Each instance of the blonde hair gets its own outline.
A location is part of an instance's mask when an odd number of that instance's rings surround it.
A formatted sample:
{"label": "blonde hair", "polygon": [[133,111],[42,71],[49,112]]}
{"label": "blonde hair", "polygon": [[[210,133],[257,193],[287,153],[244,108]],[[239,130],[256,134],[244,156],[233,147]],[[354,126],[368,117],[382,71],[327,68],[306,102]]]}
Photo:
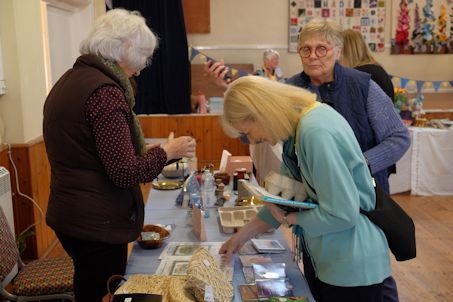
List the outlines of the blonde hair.
{"label": "blonde hair", "polygon": [[117,62],[123,62],[130,67],[138,70],[143,68],[150,63],[151,57],[158,44],[158,39],[149,28],[146,24],[146,20],[142,17],[138,11],[128,11],[124,9],[113,9],[97,19],[93,27],[88,35],[82,42],[80,46],[80,54],[90,54],[99,56],[103,58]]}
{"label": "blonde hair", "polygon": [[234,126],[239,123],[248,122],[255,122],[266,130],[275,141],[286,140],[289,136],[293,135],[302,110],[316,101],[316,95],[304,89],[274,81],[262,77],[252,76],[246,76],[236,80],[230,85],[225,93],[224,102],[224,113],[221,120],[222,126],[226,134],[232,137],[238,137],[240,133]]}
{"label": "blonde hair", "polygon": [[351,68],[367,64],[377,64],[377,62],[372,55],[370,50],[368,46],[365,42],[361,33],[350,29],[343,31],[344,41],[344,46],[342,52],[340,61],[344,65]]}
{"label": "blonde hair", "polygon": [[314,36],[321,36],[328,42],[332,44],[340,49],[343,47],[343,38],[342,29],[341,25],[334,21],[328,19],[320,18],[315,18],[310,21],[304,26],[299,34],[299,47],[301,47],[306,40]]}

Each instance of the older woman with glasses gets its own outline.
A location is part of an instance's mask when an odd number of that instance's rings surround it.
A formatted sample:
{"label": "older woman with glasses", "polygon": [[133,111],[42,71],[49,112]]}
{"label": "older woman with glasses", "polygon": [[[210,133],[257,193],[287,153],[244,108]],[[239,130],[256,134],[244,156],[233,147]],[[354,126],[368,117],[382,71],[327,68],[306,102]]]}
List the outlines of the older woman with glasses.
{"label": "older woman with glasses", "polygon": [[[387,168],[394,164],[402,157],[409,147],[410,143],[409,132],[394,109],[392,101],[378,85],[371,79],[370,75],[359,71],[341,66],[338,62],[343,45],[343,32],[340,25],[332,21],[324,19],[313,19],[301,30],[299,38],[299,53],[303,67],[303,71],[287,79],[286,83],[307,89],[316,94],[319,101],[328,104],[343,116],[352,128],[365,158],[372,175],[380,184],[384,190],[389,191],[388,175]],[[384,301],[398,301],[398,297],[395,280],[390,276],[384,282]],[[215,63],[206,70],[216,81],[220,85],[227,87],[220,80],[229,70],[223,70],[222,64]],[[313,292],[315,275],[310,259],[303,253],[305,275]],[[303,232],[295,227],[294,232]],[[296,179],[298,175],[293,175]]]}
{"label": "older woman with glasses", "polygon": [[[343,33],[341,28],[337,23],[323,19],[314,19],[301,30],[299,41],[299,52],[304,71],[288,79],[287,83],[308,89],[317,94],[319,100],[332,106],[347,120],[353,130],[373,176],[388,193],[389,189],[387,168],[396,163],[407,150],[410,144],[408,131],[394,110],[393,103],[383,90],[372,80],[370,75],[356,70],[343,67],[338,63],[343,45]],[[395,280],[390,276],[384,282],[384,301],[398,301],[398,297]],[[305,272],[308,279],[314,279],[314,274],[309,259],[304,256]]]}

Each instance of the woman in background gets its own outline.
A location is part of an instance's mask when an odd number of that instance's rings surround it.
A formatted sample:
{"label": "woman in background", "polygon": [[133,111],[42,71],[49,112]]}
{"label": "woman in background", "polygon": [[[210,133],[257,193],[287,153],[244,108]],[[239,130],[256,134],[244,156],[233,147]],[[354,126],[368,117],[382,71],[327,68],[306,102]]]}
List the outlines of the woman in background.
{"label": "woman in background", "polygon": [[374,59],[368,46],[365,42],[361,33],[350,29],[343,31],[344,43],[340,59],[340,63],[345,66],[370,74],[372,80],[374,80],[389,97],[393,102],[394,98],[394,87],[388,74],[380,64]]}
{"label": "woman in background", "polygon": [[[380,64],[374,59],[368,46],[365,42],[361,33],[350,29],[343,31],[344,40],[344,44],[340,59],[340,63],[345,66],[364,72],[371,75],[371,79],[375,81],[388,96],[394,102],[394,87],[388,74]],[[396,164],[387,167],[388,175],[396,173]]]}
{"label": "woman in background", "polygon": [[63,75],[51,90],[44,105],[43,135],[51,168],[51,187],[46,222],[55,232],[63,247],[74,262],[74,293],[77,302],[99,302],[107,292],[106,282],[111,275],[125,273],[127,258],[127,244],[137,239],[142,229],[144,220],[144,203],[139,184],[152,181],[158,175],[169,160],[184,157],[194,157],[195,140],[188,136],[169,139],[165,145],[146,145],[143,136],[138,119],[132,110],[135,104],[134,93],[130,78],[139,73],[149,63],[157,43],[157,39],[138,12],[131,12],[121,9],[114,9],[99,18],[80,48],[81,55],[70,70]]}
{"label": "woman in background", "polygon": [[265,77],[271,80],[283,81],[283,73],[279,65],[280,55],[277,50],[271,49],[266,49],[263,53],[263,60],[262,67],[255,71],[254,75]]}

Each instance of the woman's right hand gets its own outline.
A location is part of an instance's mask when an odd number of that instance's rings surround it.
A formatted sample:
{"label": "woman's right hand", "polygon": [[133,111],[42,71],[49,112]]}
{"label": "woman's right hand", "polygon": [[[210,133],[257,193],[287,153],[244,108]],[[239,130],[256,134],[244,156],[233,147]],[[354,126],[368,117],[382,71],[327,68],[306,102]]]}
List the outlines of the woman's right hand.
{"label": "woman's right hand", "polygon": [[184,157],[191,158],[195,156],[195,151],[196,143],[195,139],[189,136],[183,136],[174,138],[173,132],[171,132],[167,142],[162,147],[167,155],[167,161]]}
{"label": "woman's right hand", "polygon": [[239,233],[237,233],[234,235],[227,241],[222,245],[219,251],[219,254],[224,254],[226,259],[227,263],[231,262],[235,253],[241,248],[244,243],[240,238],[240,237]]}
{"label": "woman's right hand", "polygon": [[225,66],[223,59],[219,60],[221,61],[216,61],[208,60],[208,61],[204,63],[204,68],[205,76],[209,76],[214,84],[226,90],[231,80],[229,77],[226,81],[224,77],[228,74],[229,68]]}

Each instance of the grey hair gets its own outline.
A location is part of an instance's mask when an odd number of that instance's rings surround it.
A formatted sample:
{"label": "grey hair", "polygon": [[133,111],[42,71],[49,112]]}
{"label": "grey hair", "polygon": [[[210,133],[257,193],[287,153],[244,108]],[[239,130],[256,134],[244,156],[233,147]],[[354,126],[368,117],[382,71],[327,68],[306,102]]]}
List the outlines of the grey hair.
{"label": "grey hair", "polygon": [[97,55],[105,59],[117,62],[122,62],[131,68],[139,70],[149,64],[153,53],[158,45],[158,39],[146,24],[146,20],[142,17],[138,11],[128,11],[124,9],[113,9],[97,19],[88,36],[80,43],[80,52],[82,55],[87,54]]}
{"label": "grey hair", "polygon": [[299,47],[302,46],[303,42],[313,36],[324,36],[325,40],[339,48],[343,48],[343,31],[341,25],[336,22],[332,20],[321,18],[315,18],[308,22],[302,29],[299,35]]}
{"label": "grey hair", "polygon": [[280,57],[279,52],[273,49],[266,49],[263,53],[263,60],[267,59],[271,59],[272,57],[277,56],[278,58]]}

